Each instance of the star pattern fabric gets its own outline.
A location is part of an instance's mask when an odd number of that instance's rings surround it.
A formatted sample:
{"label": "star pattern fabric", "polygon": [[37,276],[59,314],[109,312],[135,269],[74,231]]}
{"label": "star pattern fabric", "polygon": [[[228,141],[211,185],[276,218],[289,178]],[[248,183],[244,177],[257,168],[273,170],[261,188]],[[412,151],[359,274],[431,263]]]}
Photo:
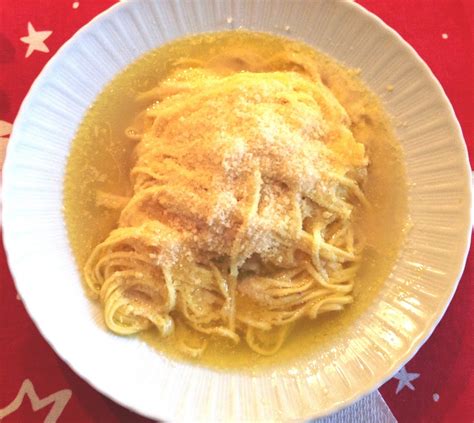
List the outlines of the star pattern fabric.
{"label": "star pattern fabric", "polygon": [[393,377],[399,381],[396,389],[396,394],[397,394],[406,387],[413,391],[416,389],[412,383],[412,382],[420,377],[420,373],[408,373],[405,367],[404,365],[397,373],[397,374]]}
{"label": "star pattern fabric", "polygon": [[28,36],[21,37],[20,40],[24,43],[28,44],[28,48],[26,52],[25,57],[27,58],[35,51],[45,52],[49,52],[49,48],[47,46],[44,42],[52,33],[52,31],[36,31],[31,22],[28,22]]}
{"label": "star pattern fabric", "polygon": [[39,398],[30,379],[25,379],[20,388],[16,397],[6,406],[0,410],[0,421],[6,417],[12,415],[15,411],[19,409],[26,396],[30,400],[33,411],[36,411],[52,404],[48,414],[45,419],[45,423],[55,423],[58,419],[69,400],[72,394],[71,390],[67,389],[60,390],[43,398]]}

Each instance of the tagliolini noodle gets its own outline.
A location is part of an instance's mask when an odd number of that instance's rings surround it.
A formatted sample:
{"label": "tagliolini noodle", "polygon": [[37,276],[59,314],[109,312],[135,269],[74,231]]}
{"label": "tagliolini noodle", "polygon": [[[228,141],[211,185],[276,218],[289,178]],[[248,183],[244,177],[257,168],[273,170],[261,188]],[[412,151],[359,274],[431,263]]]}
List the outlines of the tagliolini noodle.
{"label": "tagliolini noodle", "polygon": [[144,106],[127,134],[136,143],[133,166],[130,173],[133,189],[132,196],[124,198],[100,192],[97,200],[105,207],[121,209],[117,227],[92,251],[84,270],[87,287],[102,304],[107,327],[119,334],[133,334],[155,326],[163,337],[173,333],[180,350],[196,358],[204,352],[209,337],[222,337],[236,344],[244,341],[258,354],[271,355],[278,351],[296,321],[316,318],[323,313],[342,310],[353,300],[351,295],[363,245],[354,230],[353,208],[368,207],[363,191],[369,161],[363,144],[354,138],[348,113],[321,79],[316,63],[296,52],[283,52],[267,59],[241,50],[212,57],[207,61],[182,59],[176,62],[172,72],[149,91],[139,94],[135,101]]}

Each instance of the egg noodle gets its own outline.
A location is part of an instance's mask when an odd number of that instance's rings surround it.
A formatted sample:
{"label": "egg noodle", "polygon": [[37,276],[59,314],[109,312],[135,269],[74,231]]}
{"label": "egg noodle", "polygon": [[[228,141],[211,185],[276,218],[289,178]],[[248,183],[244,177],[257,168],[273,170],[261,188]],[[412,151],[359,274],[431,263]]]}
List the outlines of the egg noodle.
{"label": "egg noodle", "polygon": [[144,107],[127,134],[136,144],[130,175],[134,192],[129,199],[98,193],[98,201],[107,206],[122,208],[117,228],[93,250],[85,266],[85,280],[92,293],[102,304],[107,327],[119,334],[127,336],[156,326],[161,336],[173,335],[180,349],[194,358],[204,352],[210,337],[224,338],[236,344],[244,340],[252,350],[264,355],[274,354],[282,345],[297,319],[314,319],[322,313],[341,310],[353,300],[351,294],[362,245],[353,228],[353,208],[367,205],[361,187],[366,177],[368,161],[363,145],[354,139],[348,114],[321,79],[315,64],[293,52],[284,52],[266,60],[240,52],[231,52],[205,62],[184,59],[177,62],[173,71],[155,88],[139,95],[136,100]]}

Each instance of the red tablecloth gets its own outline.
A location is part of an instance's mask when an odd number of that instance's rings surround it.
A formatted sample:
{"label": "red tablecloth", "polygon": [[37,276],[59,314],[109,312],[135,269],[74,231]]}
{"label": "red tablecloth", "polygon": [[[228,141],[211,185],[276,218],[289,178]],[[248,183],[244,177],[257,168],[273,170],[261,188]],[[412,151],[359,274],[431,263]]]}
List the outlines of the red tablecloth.
{"label": "red tablecloth", "polygon": [[[95,391],[71,371],[57,356],[42,338],[26,313],[16,291],[8,269],[3,248],[0,244],[0,420],[7,422],[41,422],[49,416],[50,421],[81,422],[134,422],[149,421],[122,408]],[[473,276],[474,256],[471,250],[465,272],[453,301],[442,321],[430,339],[396,377],[379,389],[395,417],[401,422],[474,422],[474,326],[474,299]],[[453,105],[463,129],[471,160],[474,154],[473,49],[474,0],[359,0],[362,4],[399,32],[418,52],[431,68],[442,84]],[[40,70],[62,44],[94,16],[114,3],[114,0],[0,0],[0,155],[7,141],[10,130],[22,100]]]}

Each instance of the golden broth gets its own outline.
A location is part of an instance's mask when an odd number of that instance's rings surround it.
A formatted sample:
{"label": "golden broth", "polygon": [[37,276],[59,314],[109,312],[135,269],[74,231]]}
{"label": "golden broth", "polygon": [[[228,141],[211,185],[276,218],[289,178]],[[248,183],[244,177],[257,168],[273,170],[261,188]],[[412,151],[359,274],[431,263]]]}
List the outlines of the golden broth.
{"label": "golden broth", "polygon": [[402,151],[395,138],[388,118],[378,98],[365,87],[354,70],[347,69],[325,56],[300,43],[265,34],[241,31],[201,35],[173,42],[144,55],[109,83],[88,111],[74,139],[69,157],[64,185],[64,209],[69,238],[78,266],[81,270],[93,247],[103,240],[116,225],[119,213],[96,205],[96,190],[121,195],[130,194],[129,175],[133,143],[123,134],[139,110],[134,99],[136,95],[153,87],[173,69],[173,63],[180,58],[205,60],[235,49],[268,57],[285,49],[296,49],[316,60],[323,80],[351,116],[363,107],[368,112],[351,126],[356,139],[366,145],[370,163],[365,192],[373,208],[358,212],[356,226],[367,242],[353,293],[354,303],[341,312],[325,314],[315,320],[306,320],[299,322],[276,355],[268,357],[255,353],[242,341],[237,347],[220,340],[212,340],[202,357],[194,360],[184,356],[174,346],[173,337],[161,338],[156,331],[150,330],[141,335],[157,349],[173,357],[219,368],[255,369],[296,360],[330,344],[334,338],[343,336],[350,326],[367,308],[381,288],[396,260],[402,241],[407,218],[407,191]]}

